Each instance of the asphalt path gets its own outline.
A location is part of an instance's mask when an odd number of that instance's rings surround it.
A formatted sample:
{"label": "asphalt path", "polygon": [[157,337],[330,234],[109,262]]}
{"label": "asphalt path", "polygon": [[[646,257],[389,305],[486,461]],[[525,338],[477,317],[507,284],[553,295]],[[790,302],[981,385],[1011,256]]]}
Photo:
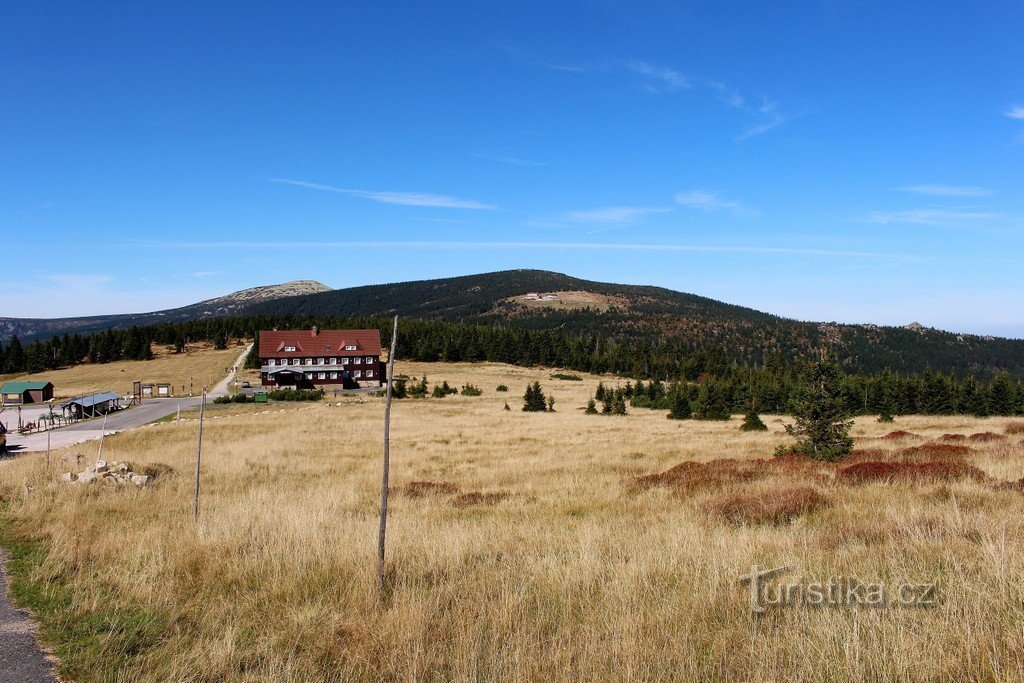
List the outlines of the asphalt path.
{"label": "asphalt path", "polygon": [[7,558],[4,551],[0,549],[0,683],[49,683],[57,680],[54,673],[54,662],[45,655],[35,638],[36,626],[29,612],[13,608],[8,598],[8,580],[3,568]]}
{"label": "asphalt path", "polygon": [[[107,414],[105,429],[102,417],[82,421],[49,432],[49,447],[54,449],[91,441],[107,435],[139,427],[168,416],[198,408],[202,397],[158,398],[145,399],[140,405]],[[16,456],[23,453],[46,451],[48,434],[46,432],[27,435],[9,433],[7,437],[9,456]],[[230,384],[236,377],[232,371],[207,394],[209,400],[229,393]],[[252,345],[241,354],[233,367],[239,368]]]}

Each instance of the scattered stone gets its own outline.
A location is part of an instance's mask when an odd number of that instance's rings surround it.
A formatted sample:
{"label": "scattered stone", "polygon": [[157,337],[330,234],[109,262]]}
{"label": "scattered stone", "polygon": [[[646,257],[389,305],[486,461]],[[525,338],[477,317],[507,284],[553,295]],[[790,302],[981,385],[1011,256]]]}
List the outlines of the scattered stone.
{"label": "scattered stone", "polygon": [[141,488],[149,485],[154,477],[150,474],[140,474],[132,471],[128,463],[107,462],[101,460],[95,465],[87,467],[83,472],[77,475],[72,472],[66,472],[60,477],[64,482],[86,484],[96,481],[100,481],[113,485],[134,485]]}

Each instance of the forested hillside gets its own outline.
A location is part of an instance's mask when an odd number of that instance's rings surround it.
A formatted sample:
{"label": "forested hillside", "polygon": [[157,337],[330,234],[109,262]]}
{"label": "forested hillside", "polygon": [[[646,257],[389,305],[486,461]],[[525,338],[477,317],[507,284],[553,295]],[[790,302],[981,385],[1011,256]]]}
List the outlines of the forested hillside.
{"label": "forested hillside", "polygon": [[[950,333],[918,327],[906,328],[795,321],[703,297],[650,286],[622,285],[587,281],[548,271],[516,270],[461,277],[358,287],[270,301],[247,308],[249,314],[320,316],[369,316],[394,315],[446,322],[466,322],[536,331],[556,331],[609,343],[643,342],[654,347],[668,345],[689,354],[701,351],[720,351],[729,359],[743,365],[763,366],[778,359],[787,363],[811,358],[825,350],[835,357],[847,371],[868,373],[940,371],[961,376],[991,377],[1003,371],[1015,377],[1024,376],[1024,341]],[[602,311],[595,307],[574,309],[528,307],[519,302],[527,292],[584,291],[606,296],[620,303]]]}

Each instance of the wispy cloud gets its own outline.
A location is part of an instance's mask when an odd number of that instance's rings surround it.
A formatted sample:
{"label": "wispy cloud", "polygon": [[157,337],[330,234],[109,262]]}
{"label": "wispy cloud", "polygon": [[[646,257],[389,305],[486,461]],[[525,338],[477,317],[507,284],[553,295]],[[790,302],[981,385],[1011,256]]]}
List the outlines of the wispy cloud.
{"label": "wispy cloud", "polygon": [[678,204],[707,212],[726,211],[739,215],[748,215],[754,213],[747,209],[739,202],[722,198],[718,191],[692,190],[675,193],[674,198]]}
{"label": "wispy cloud", "polygon": [[928,196],[951,197],[987,197],[992,195],[993,191],[989,188],[973,186],[956,186],[924,184],[922,185],[914,185],[895,188],[896,190],[913,194]]}
{"label": "wispy cloud", "polygon": [[689,88],[691,84],[690,80],[678,71],[670,68],[655,66],[640,60],[630,61],[625,67],[629,70],[644,77],[646,89],[652,92],[662,92]]}
{"label": "wispy cloud", "polygon": [[341,188],[323,184],[297,180],[274,178],[270,182],[284,184],[316,190],[339,193],[388,204],[412,206],[485,210],[494,210],[496,206],[475,200],[458,198],[450,196],[429,193],[413,192],[375,191]]}
{"label": "wispy cloud", "polygon": [[1003,218],[1002,214],[970,210],[919,209],[913,210],[882,212],[872,212],[863,222],[885,225],[894,224],[906,224],[948,227],[976,227]]}
{"label": "wispy cloud", "polygon": [[1012,119],[1017,120],[1024,120],[1024,105],[1013,105],[1010,109],[1005,112],[1005,116]]}
{"label": "wispy cloud", "polygon": [[525,64],[546,69],[579,74],[630,74],[640,77],[643,89],[652,93],[666,93],[683,90],[711,93],[729,108],[741,112],[754,119],[735,139],[743,141],[760,136],[781,126],[789,121],[790,117],[785,114],[779,102],[766,97],[756,97],[743,94],[739,89],[717,81],[688,76],[674,68],[655,64],[639,59],[613,61],[589,64],[569,64],[550,61],[509,48],[504,48],[514,57]]}
{"label": "wispy cloud", "polygon": [[571,222],[589,224],[594,224],[610,226],[620,226],[633,225],[641,222],[647,216],[652,214],[665,213],[672,209],[657,207],[623,206],[612,206],[580,211],[570,211],[565,214],[565,218]]}

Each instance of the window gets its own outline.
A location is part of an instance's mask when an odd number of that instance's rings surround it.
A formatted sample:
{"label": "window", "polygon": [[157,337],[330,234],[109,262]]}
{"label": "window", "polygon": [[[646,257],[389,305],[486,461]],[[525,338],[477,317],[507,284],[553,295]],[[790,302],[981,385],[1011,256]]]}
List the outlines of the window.
{"label": "window", "polygon": [[318,379],[322,380],[326,379],[326,373],[322,372],[321,372],[319,373],[318,374]]}
{"label": "window", "polygon": [[345,348],[345,350],[357,350],[357,346],[355,345],[346,345]]}
{"label": "window", "polygon": [[349,358],[345,357],[344,357],[340,360],[342,360],[342,364],[348,364],[349,362]]}
{"label": "window", "polygon": [[330,358],[329,360],[329,364],[332,365],[336,365],[337,363],[337,358]]}
{"label": "window", "polygon": [[320,365],[324,365],[325,363],[325,359],[323,358],[318,358],[317,360],[317,364]]}
{"label": "window", "polygon": [[311,380],[313,377],[313,373],[311,372],[307,372],[303,374],[305,374],[305,378]]}
{"label": "window", "polygon": [[330,375],[330,379],[332,380],[336,380],[338,377],[338,373],[336,372],[331,372]]}
{"label": "window", "polygon": [[285,352],[294,352],[296,351],[296,347],[294,346],[285,346],[284,349]]}
{"label": "window", "polygon": [[374,376],[374,371],[372,370],[367,370],[366,373],[366,377],[371,378]]}
{"label": "window", "polygon": [[367,364],[371,364],[374,363],[375,359],[375,357],[371,356],[369,357],[367,357],[365,361]]}
{"label": "window", "polygon": [[360,357],[357,357],[353,358],[353,363],[356,364],[361,364],[362,360],[362,358]]}
{"label": "window", "polygon": [[272,359],[272,358],[268,360],[268,365],[270,366],[274,366],[276,363],[275,359]]}
{"label": "window", "polygon": [[355,378],[359,378],[363,375],[362,374],[361,370],[354,370],[353,375]]}
{"label": "window", "polygon": [[306,358],[305,360],[305,364],[308,365],[312,365],[313,363],[313,359],[311,358]]}
{"label": "window", "polygon": [[288,365],[288,360],[283,358],[280,358],[277,365],[284,366]]}

